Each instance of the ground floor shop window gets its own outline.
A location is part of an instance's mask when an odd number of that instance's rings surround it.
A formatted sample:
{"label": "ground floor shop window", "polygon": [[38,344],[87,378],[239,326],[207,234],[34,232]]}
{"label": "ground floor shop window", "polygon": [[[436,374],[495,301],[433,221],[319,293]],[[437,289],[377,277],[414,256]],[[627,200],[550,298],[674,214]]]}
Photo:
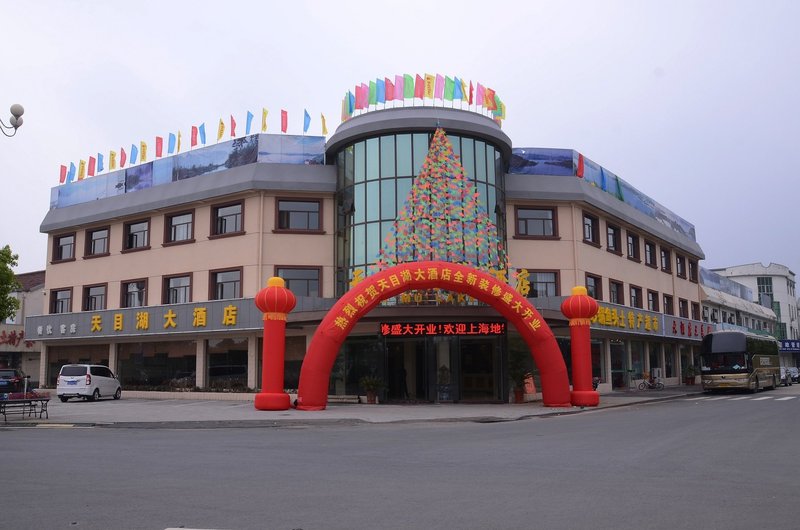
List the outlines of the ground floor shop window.
{"label": "ground floor shop window", "polygon": [[677,377],[676,362],[676,352],[675,345],[667,343],[668,344],[664,344],[664,377],[669,378]]}
{"label": "ground floor shop window", "polygon": [[631,357],[631,365],[632,375],[634,379],[641,379],[644,372],[645,360],[645,346],[643,341],[630,341]]}
{"label": "ground floor shop window", "polygon": [[207,340],[208,367],[206,372],[207,388],[215,390],[247,390],[248,362],[248,340],[245,336],[221,339]]}
{"label": "ground floor shop window", "polygon": [[651,377],[664,377],[661,359],[661,344],[653,342],[654,343],[649,343],[649,364],[648,369]]}
{"label": "ground floor shop window", "polygon": [[[96,345],[66,346],[56,346],[48,347],[47,352],[48,360],[47,381],[48,387],[55,388],[57,379],[61,366],[68,364],[95,364],[108,366],[109,362],[109,348],[108,344],[98,344]],[[110,368],[114,371],[114,367]]]}
{"label": "ground floor shop window", "polygon": [[124,343],[118,344],[118,362],[117,373],[124,390],[170,390],[176,388],[195,388],[196,345],[195,341],[165,341],[162,342]]}

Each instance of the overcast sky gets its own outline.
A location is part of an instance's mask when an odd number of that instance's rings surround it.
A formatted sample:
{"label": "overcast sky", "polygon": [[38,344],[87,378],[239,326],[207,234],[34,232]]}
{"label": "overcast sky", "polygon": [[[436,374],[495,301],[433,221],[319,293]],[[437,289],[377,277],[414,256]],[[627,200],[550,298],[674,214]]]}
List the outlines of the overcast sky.
{"label": "overcast sky", "polygon": [[438,73],[478,81],[495,89],[508,108],[504,128],[516,147],[558,147],[578,150],[694,225],[709,268],[756,262],[783,264],[800,274],[800,183],[800,31],[800,1],[523,1],[385,2],[299,2],[140,1],[136,2],[0,0],[3,42],[0,54],[0,119],[7,123],[12,102],[25,106],[24,125],[13,139],[0,136],[0,176],[3,196],[0,247],[8,243],[19,256],[18,273],[45,269],[47,237],[38,230],[49,206],[50,189],[58,184],[60,165],[106,153],[145,140],[152,160],[155,137],[180,130],[187,146],[190,126],[205,122],[211,144],[216,138],[217,121],[233,114],[242,129],[248,109],[259,117],[262,106],[269,109],[269,132],[278,132],[280,108],[289,111],[289,133],[301,134],[303,108],[313,117],[309,134],[321,134],[319,114],[325,114],[331,135],[340,123],[340,98],[356,84],[397,74]]}

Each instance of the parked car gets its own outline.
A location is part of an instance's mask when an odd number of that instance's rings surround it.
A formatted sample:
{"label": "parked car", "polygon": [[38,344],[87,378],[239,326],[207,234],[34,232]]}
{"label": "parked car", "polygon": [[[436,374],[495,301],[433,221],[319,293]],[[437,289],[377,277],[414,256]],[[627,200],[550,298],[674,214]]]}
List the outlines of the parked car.
{"label": "parked car", "polygon": [[[29,376],[25,375],[24,372],[18,369],[2,368],[0,371],[0,393],[25,392],[26,380]],[[29,382],[28,380],[28,389],[30,389]]]}
{"label": "parked car", "polygon": [[102,397],[112,397],[117,401],[121,396],[121,385],[117,378],[107,366],[101,365],[77,364],[62,365],[57,381],[57,395],[62,402],[67,402],[71,397],[82,398],[89,401],[94,401]]}
{"label": "parked car", "polygon": [[787,367],[787,369],[790,375],[792,381],[796,383],[800,383],[800,370],[796,367]]}

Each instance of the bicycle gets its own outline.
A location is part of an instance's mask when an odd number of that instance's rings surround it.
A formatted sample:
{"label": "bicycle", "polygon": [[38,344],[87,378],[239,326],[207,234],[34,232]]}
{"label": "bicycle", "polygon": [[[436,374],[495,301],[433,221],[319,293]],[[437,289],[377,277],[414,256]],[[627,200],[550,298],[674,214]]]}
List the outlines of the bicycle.
{"label": "bicycle", "polygon": [[662,390],[664,389],[664,385],[662,381],[658,378],[646,378],[638,385],[638,389],[641,390],[649,389]]}

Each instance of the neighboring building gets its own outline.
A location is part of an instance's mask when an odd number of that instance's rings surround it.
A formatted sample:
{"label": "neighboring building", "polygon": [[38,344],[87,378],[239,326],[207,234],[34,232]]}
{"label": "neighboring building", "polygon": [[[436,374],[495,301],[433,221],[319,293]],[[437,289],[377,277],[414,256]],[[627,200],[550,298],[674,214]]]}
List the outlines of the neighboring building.
{"label": "neighboring building", "polygon": [[40,367],[40,344],[26,337],[23,323],[28,316],[41,315],[43,307],[42,303],[45,280],[45,271],[32,272],[15,275],[21,289],[12,292],[12,296],[19,300],[20,307],[15,316],[0,324],[0,366],[4,367],[19,368],[31,377],[31,384],[38,383]]}
{"label": "neighboring building", "polygon": [[772,308],[778,320],[778,324],[774,334],[777,339],[800,339],[800,324],[798,320],[798,312],[797,297],[795,285],[795,274],[786,266],[772,263],[765,265],[757,263],[711,269],[721,276],[727,277],[747,287],[757,294],[757,300],[760,305]]}
{"label": "neighboring building", "polygon": [[777,327],[777,318],[771,307],[765,307],[754,301],[752,289],[709,270],[701,267],[700,272],[701,288],[703,292],[702,311],[702,320],[713,324],[719,329],[737,329],[759,334],[765,334],[775,336],[775,331]]}
{"label": "neighboring building", "polygon": [[[602,306],[592,325],[593,373],[614,388],[624,388],[647,371],[678,385],[681,368],[693,363],[702,336],[715,326],[702,321],[698,262],[704,257],[691,225],[600,166],[572,150],[516,149],[495,121],[477,113],[453,108],[416,106],[368,112],[344,122],[330,138],[258,134],[53,188],[51,207],[40,228],[49,238],[45,315],[26,319],[26,332],[42,344],[41,379],[52,384],[59,367],[66,362],[103,362],[119,373],[125,388],[145,388],[192,383],[198,387],[259,387],[261,373],[262,317],[252,300],[273,274],[284,278],[299,300],[287,323],[286,388],[295,388],[305,349],[325,312],[356,280],[373,272],[386,253],[404,254],[408,241],[443,234],[460,260],[483,268],[482,254],[491,255],[519,292],[525,292],[553,329],[566,357],[569,353],[569,328],[558,307],[574,285],[586,285]],[[341,350],[330,380],[330,394],[357,394],[361,375],[377,375],[387,383],[384,400],[501,402],[509,395],[508,360],[526,346],[495,310],[465,297],[439,292],[415,292],[386,301],[357,323]],[[432,135],[441,126],[466,172],[460,200],[447,194],[449,177],[439,175],[443,185],[418,189],[414,179],[432,167],[425,164]],[[475,213],[458,226],[435,227],[437,207],[451,215],[454,208]],[[438,240],[427,254],[414,247],[415,259],[447,258]],[[401,221],[409,222],[414,236],[398,232]],[[436,387],[444,380],[451,384],[445,399]]]}

